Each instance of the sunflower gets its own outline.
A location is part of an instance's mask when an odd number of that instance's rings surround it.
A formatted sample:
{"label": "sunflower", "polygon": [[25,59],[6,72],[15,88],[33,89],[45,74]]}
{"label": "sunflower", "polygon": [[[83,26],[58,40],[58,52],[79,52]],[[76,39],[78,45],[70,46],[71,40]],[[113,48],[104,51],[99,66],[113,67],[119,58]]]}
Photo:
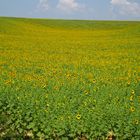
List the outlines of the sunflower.
{"label": "sunflower", "polygon": [[133,108],[132,106],[130,109],[131,112],[134,112],[135,110],[134,106]]}
{"label": "sunflower", "polygon": [[80,120],[81,119],[81,115],[79,114],[77,114],[76,117],[77,120]]}

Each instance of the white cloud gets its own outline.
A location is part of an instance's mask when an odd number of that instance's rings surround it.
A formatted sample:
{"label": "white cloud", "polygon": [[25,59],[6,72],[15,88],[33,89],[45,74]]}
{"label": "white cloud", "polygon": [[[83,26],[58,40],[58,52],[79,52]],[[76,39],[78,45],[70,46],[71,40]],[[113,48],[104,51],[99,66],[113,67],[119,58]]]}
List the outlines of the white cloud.
{"label": "white cloud", "polygon": [[111,3],[114,5],[120,5],[126,4],[130,3],[126,0],[111,0]]}
{"label": "white cloud", "polygon": [[[85,9],[85,5],[80,3],[75,0],[57,0],[57,4],[56,4],[54,8],[53,6],[53,9],[56,8],[56,10],[60,10],[66,12],[67,13],[71,13],[77,11],[83,11]],[[52,8],[51,6],[50,8],[50,0],[39,0],[38,7],[39,11],[42,10],[42,11],[46,11]]]}
{"label": "white cloud", "polygon": [[132,2],[129,0],[111,0],[111,4],[112,4],[114,10],[116,8],[120,14],[125,15],[140,15],[140,4],[136,2]]}
{"label": "white cloud", "polygon": [[84,7],[84,5],[80,4],[77,2],[75,1],[77,0],[59,0],[57,7],[57,8],[66,12],[70,12],[82,10]]}
{"label": "white cloud", "polygon": [[44,11],[48,10],[49,8],[48,0],[39,0],[38,8]]}

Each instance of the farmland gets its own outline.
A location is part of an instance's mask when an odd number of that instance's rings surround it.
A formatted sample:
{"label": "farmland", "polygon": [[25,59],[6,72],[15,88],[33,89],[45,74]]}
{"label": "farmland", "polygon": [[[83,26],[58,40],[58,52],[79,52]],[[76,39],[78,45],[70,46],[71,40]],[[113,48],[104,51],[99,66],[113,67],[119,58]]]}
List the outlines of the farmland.
{"label": "farmland", "polygon": [[12,18],[7,18],[1,17],[0,20],[0,138],[5,139],[9,138],[22,139],[36,139],[77,140],[102,140],[106,139],[131,140],[140,140],[140,51],[140,22],[120,21],[104,21],[60,20],[36,19]]}

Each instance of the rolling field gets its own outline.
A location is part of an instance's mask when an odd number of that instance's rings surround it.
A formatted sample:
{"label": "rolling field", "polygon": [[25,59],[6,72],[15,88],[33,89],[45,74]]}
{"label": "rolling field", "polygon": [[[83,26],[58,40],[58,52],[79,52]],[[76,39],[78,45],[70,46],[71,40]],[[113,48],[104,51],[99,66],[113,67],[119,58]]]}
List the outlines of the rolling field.
{"label": "rolling field", "polygon": [[1,17],[0,20],[0,139],[6,139],[11,138],[15,139],[68,140],[128,140],[140,140],[140,22],[116,21],[91,21],[55,20],[35,19],[5,18]]}

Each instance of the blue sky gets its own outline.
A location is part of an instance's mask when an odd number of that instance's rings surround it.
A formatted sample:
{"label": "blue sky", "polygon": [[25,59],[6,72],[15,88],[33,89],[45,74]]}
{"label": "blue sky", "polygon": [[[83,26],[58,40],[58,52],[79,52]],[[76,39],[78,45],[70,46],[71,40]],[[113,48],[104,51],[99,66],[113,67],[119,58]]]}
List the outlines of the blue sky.
{"label": "blue sky", "polygon": [[140,0],[0,0],[0,16],[24,17],[43,18],[56,18],[75,19],[86,19],[107,20],[140,20]]}

